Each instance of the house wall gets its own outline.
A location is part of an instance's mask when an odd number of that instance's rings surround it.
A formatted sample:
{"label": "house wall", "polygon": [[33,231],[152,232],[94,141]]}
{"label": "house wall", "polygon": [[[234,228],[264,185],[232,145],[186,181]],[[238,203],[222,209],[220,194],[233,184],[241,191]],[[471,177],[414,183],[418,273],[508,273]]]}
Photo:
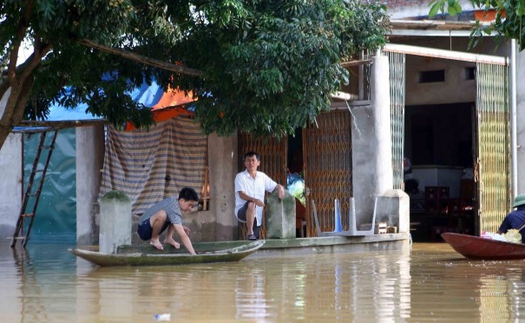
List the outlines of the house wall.
{"label": "house wall", "polygon": [[6,238],[12,237],[16,226],[19,214],[21,208],[22,194],[22,134],[18,133],[11,133],[7,138],[4,144],[0,150],[0,192],[3,192],[0,195],[0,237],[1,241],[6,241]]}
{"label": "house wall", "polygon": [[[410,55],[406,55],[406,99],[405,104],[408,106],[412,105],[443,104],[474,102],[476,101],[476,81],[473,79],[470,80],[466,78],[466,68],[475,68],[475,63],[470,62],[450,60]],[[399,44],[404,44],[423,47],[441,49],[500,56],[508,56],[509,52],[506,43],[496,49],[494,41],[489,38],[485,39],[477,46],[471,50],[468,50],[468,38],[455,38],[451,39],[443,37],[426,37],[428,38],[408,39],[397,39],[393,42]],[[420,83],[419,80],[421,71],[445,70],[445,81],[436,83]]]}

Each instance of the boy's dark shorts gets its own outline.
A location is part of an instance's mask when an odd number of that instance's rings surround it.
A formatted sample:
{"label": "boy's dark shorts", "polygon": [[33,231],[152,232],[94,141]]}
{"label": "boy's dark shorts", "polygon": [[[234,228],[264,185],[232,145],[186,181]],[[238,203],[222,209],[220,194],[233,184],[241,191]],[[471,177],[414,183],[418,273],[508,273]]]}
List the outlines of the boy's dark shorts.
{"label": "boy's dark shorts", "polygon": [[[250,202],[246,202],[243,207],[242,207],[238,210],[237,217],[240,222],[246,223],[246,211],[248,207],[248,203]],[[257,223],[257,219],[255,218],[253,225],[253,232],[257,239],[259,239],[260,232],[261,226],[258,226]]]}
{"label": "boy's dark shorts", "polygon": [[[140,224],[138,224],[137,232],[139,236],[142,240],[150,240],[152,236],[152,228],[150,223],[150,219],[149,219]],[[170,222],[166,221],[164,225],[159,234],[163,232],[167,229],[170,224]]]}

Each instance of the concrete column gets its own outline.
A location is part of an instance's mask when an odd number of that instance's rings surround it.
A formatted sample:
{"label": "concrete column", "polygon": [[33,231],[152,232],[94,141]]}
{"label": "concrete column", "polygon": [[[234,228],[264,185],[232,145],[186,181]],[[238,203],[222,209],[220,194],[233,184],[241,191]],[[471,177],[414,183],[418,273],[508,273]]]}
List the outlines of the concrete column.
{"label": "concrete column", "polygon": [[234,240],[238,239],[238,222],[234,213],[235,208],[234,189],[234,181],[237,171],[238,156],[237,151],[237,136],[221,137],[214,133],[208,136],[208,157],[210,188],[210,214],[215,216],[214,222],[215,234],[215,241]]}
{"label": "concrete column", "polygon": [[127,245],[131,244],[132,212],[131,201],[127,195],[121,191],[113,190],[104,195],[100,202],[100,223],[99,244],[100,252],[110,254],[116,252],[118,247],[122,245]]}
{"label": "concrete column", "polygon": [[410,200],[408,194],[401,190],[397,189],[392,189],[386,191],[383,195],[378,198],[377,212],[376,215],[376,222],[386,222],[388,226],[396,226],[399,233],[410,233]]}
{"label": "concrete column", "polygon": [[268,197],[266,205],[266,237],[270,239],[288,239],[296,237],[296,207],[295,198],[292,194],[285,190],[285,196],[283,200],[279,199],[277,190],[275,191]]}
{"label": "concrete column", "polygon": [[389,77],[388,57],[380,55],[373,58],[371,68],[371,98],[370,105],[357,106],[352,109],[353,119],[352,128],[353,189],[356,206],[357,224],[369,221],[373,212],[374,198],[393,188],[393,178],[391,144],[390,112]]}
{"label": "concrete column", "polygon": [[77,215],[76,228],[77,244],[93,244],[97,243],[96,238],[98,234],[98,228],[96,228],[95,219],[98,214],[98,210],[97,203],[101,179],[101,170],[103,166],[104,152],[104,125],[96,125],[87,127],[76,127],[76,209]]}

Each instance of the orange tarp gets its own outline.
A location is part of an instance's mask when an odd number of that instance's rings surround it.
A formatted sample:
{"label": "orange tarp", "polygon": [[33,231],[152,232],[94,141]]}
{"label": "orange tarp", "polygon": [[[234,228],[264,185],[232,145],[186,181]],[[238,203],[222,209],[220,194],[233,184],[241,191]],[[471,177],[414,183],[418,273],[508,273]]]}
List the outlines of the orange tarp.
{"label": "orange tarp", "polygon": [[[187,110],[184,105],[195,101],[192,96],[192,92],[190,92],[186,95],[183,91],[170,89],[164,93],[159,101],[152,107],[153,115],[153,119],[158,123],[175,117],[181,115],[193,115],[193,112]],[[134,125],[130,121],[126,125],[126,131],[131,131],[136,129]]]}
{"label": "orange tarp", "polygon": [[152,108],[153,111],[170,107],[174,107],[186,104],[195,101],[192,96],[192,92],[190,92],[186,95],[184,91],[170,89],[164,93],[159,102],[155,104]]}

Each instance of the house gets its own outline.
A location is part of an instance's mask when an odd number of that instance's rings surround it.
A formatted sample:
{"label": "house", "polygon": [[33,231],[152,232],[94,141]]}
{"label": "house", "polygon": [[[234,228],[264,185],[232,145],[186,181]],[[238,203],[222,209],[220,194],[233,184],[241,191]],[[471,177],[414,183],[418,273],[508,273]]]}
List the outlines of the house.
{"label": "house", "polygon": [[[382,55],[364,59],[353,64],[351,68],[363,69],[366,64],[366,77],[369,81],[368,90],[364,91],[360,100],[349,101],[339,100],[339,107],[335,102],[333,111],[320,115],[314,124],[302,130],[302,140],[299,152],[291,152],[303,160],[302,165],[308,187],[308,199],[315,199],[323,232],[334,226],[334,199],[340,199],[342,215],[349,211],[349,200],[357,190],[355,198],[358,224],[366,222],[373,212],[374,198],[393,188],[392,161],[390,138],[390,120],[388,86],[388,58]],[[207,150],[204,155],[207,160],[206,175],[202,177],[202,192],[209,192],[208,206],[186,218],[187,224],[193,229],[192,239],[205,241],[237,239],[240,227],[233,215],[234,205],[233,179],[238,171],[242,170],[241,159],[246,150],[257,150],[263,157],[261,169],[280,182],[285,184],[287,170],[293,161],[288,159],[287,145],[294,140],[264,140],[241,134],[223,138],[213,134],[206,137]],[[104,183],[103,173],[105,166],[104,156],[109,150],[104,148],[113,131],[100,122],[82,124],[77,121],[61,122],[61,128],[74,128],[76,146],[75,157],[76,195],[76,241],[80,244],[91,244],[97,242],[98,212],[97,206]],[[0,221],[3,225],[0,234],[7,238],[13,236],[14,226],[20,215],[24,177],[21,171],[9,173],[8,169],[20,169],[22,158],[15,159],[10,156],[20,155],[23,135],[14,133],[0,152],[0,166],[4,167],[3,173],[9,174],[2,185],[15,182],[20,184],[5,201],[1,201],[2,209]],[[307,203],[305,215],[306,235],[315,237],[315,226]],[[352,81],[348,90],[361,92],[362,87]],[[166,188],[173,176],[166,176],[160,180]],[[37,213],[36,218],[46,218],[46,214]],[[48,127],[54,125],[52,121],[43,124]],[[346,216],[341,225],[348,226]],[[394,223],[400,219],[385,219]],[[300,168],[302,163],[293,160]],[[134,216],[140,216],[140,209]],[[399,230],[409,230],[400,226]]]}
{"label": "house", "polygon": [[442,231],[455,231],[478,234],[482,231],[495,232],[504,217],[510,210],[513,197],[524,192],[525,178],[519,171],[524,160],[520,146],[525,138],[521,130],[525,123],[525,112],[518,108],[524,103],[525,85],[522,76],[522,53],[517,52],[515,41],[503,41],[498,46],[496,37],[490,36],[483,37],[477,46],[469,48],[470,32],[474,19],[484,19],[486,13],[468,9],[468,4],[463,6],[465,12],[455,17],[442,16],[432,20],[428,20],[429,4],[424,1],[409,2],[389,2],[388,11],[391,15],[392,29],[389,43],[384,50],[392,55],[391,68],[399,69],[401,88],[397,90],[400,104],[404,106],[404,154],[411,162],[411,171],[405,177],[412,191],[411,210],[414,238],[437,240]]}

